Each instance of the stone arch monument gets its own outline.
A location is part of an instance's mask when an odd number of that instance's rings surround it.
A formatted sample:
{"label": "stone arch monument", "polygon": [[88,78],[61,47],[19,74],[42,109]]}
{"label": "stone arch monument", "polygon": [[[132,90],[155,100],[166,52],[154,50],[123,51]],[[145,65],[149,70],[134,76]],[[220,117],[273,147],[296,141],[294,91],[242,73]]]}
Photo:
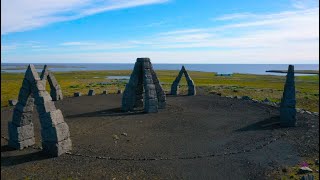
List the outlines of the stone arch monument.
{"label": "stone arch monument", "polygon": [[193,81],[186,70],[184,66],[183,65],[178,75],[172,84],[171,89],[171,95],[177,95],[179,94],[178,90],[179,92],[179,88],[178,86],[183,74],[184,74],[187,81],[188,89],[188,94],[189,96],[196,95],[196,90],[195,85]]}
{"label": "stone arch monument", "polygon": [[41,80],[44,80],[45,83],[47,79],[48,80],[50,87],[50,95],[53,101],[55,101],[62,100],[63,98],[62,92],[61,88],[53,74],[50,70],[49,70],[47,65],[45,65],[40,77]]}
{"label": "stone arch monument", "polygon": [[41,126],[42,148],[44,153],[54,156],[58,156],[72,149],[72,143],[70,139],[69,127],[65,122],[61,110],[57,109],[56,108],[49,93],[45,89],[45,80],[40,79],[38,74],[34,66],[30,64],[27,70],[19,93],[18,102],[14,109],[12,121],[8,122],[9,141],[8,146],[18,149],[22,149],[35,144],[34,129],[32,121],[32,115],[34,104],[35,104],[38,112]]}
{"label": "stone arch monument", "polygon": [[132,73],[129,81],[125,88],[122,99],[122,111],[131,111],[135,108],[144,107],[144,112],[158,112],[158,109],[163,109],[166,105],[166,96],[160,83],[154,70],[149,58],[138,58],[136,62]]}

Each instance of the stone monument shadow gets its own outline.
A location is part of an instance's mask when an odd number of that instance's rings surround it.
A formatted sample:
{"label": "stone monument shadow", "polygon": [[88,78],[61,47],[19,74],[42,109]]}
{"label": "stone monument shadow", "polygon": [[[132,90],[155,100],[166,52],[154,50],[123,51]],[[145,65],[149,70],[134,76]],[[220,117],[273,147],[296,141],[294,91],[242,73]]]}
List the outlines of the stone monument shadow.
{"label": "stone monument shadow", "polygon": [[169,93],[165,95],[168,97],[178,97],[191,96],[187,94],[180,94],[177,96],[178,95],[173,95]]}
{"label": "stone monument shadow", "polygon": [[5,152],[12,151],[16,150],[16,149],[7,145],[3,145],[2,147],[1,145],[1,152]]}
{"label": "stone monument shadow", "polygon": [[235,130],[235,132],[251,131],[255,131],[268,130],[278,129],[283,128],[280,125],[280,116],[273,116],[271,117],[270,117],[261,121],[251,124],[248,125],[242,128]]}
{"label": "stone monument shadow", "polygon": [[39,151],[35,152],[21,155],[17,155],[1,157],[1,167],[3,166],[8,167],[17,165],[29,162],[38,161],[53,158],[53,157],[48,155],[41,151]]}
{"label": "stone monument shadow", "polygon": [[97,117],[114,116],[129,116],[133,115],[146,114],[143,109],[138,109],[128,112],[124,112],[120,107],[118,108],[107,109],[105,110],[97,111],[86,113],[71,115],[65,117],[71,119],[73,118],[86,117]]}

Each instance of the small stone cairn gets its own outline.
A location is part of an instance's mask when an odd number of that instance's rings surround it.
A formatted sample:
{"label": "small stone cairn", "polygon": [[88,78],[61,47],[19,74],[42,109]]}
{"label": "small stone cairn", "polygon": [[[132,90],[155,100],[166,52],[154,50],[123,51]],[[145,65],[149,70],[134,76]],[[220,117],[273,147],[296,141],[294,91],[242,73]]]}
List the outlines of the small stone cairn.
{"label": "small stone cairn", "polygon": [[15,106],[17,104],[17,100],[8,100],[8,104],[11,106]]}
{"label": "small stone cairn", "polygon": [[166,96],[154,70],[149,58],[138,58],[136,62],[132,73],[129,81],[125,88],[122,99],[122,111],[131,111],[135,108],[144,107],[144,112],[150,113],[151,112],[158,112],[158,109],[163,109],[166,105]]}
{"label": "small stone cairn", "polygon": [[88,92],[88,96],[94,96],[95,95],[95,91],[92,89],[91,88]]}
{"label": "small stone cairn", "polygon": [[287,74],[286,78],[286,82],[284,88],[283,96],[281,100],[280,107],[280,125],[283,127],[292,127],[296,125],[296,101],[295,90],[294,71],[294,67],[293,65],[289,65]]}
{"label": "small stone cairn", "polygon": [[178,75],[172,84],[171,89],[171,95],[178,95],[179,93],[179,86],[178,86],[183,74],[184,74],[187,81],[188,89],[188,95],[191,96],[196,95],[196,90],[194,82],[189,75],[184,66],[183,65]]}
{"label": "small stone cairn", "polygon": [[32,121],[32,115],[34,104],[36,105],[39,116],[41,126],[42,148],[44,153],[54,156],[58,156],[72,149],[72,143],[70,139],[69,127],[65,122],[61,110],[57,109],[56,108],[49,93],[45,89],[45,79],[40,79],[38,74],[34,66],[30,64],[27,70],[19,93],[18,102],[14,109],[13,118],[8,124],[9,139],[8,146],[18,149],[22,149],[35,144],[34,127]]}
{"label": "small stone cairn", "polygon": [[50,70],[49,70],[47,65],[45,65],[40,77],[45,83],[47,79],[48,80],[50,87],[51,90],[50,93],[52,100],[55,101],[62,100],[63,98],[62,92],[61,88],[53,74]]}
{"label": "small stone cairn", "polygon": [[305,175],[301,177],[301,180],[314,180],[314,176],[311,174],[307,174],[309,175]]}

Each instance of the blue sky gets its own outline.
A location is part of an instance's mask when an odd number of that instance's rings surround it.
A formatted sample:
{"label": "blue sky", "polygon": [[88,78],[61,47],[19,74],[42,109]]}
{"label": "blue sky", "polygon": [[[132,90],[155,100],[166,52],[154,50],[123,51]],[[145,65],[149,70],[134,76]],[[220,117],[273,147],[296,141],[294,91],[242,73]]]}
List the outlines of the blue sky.
{"label": "blue sky", "polygon": [[318,64],[319,56],[319,4],[317,0],[278,0],[274,1],[266,0],[194,0],[40,0],[32,3],[28,0],[1,0],[1,62],[27,63],[133,63],[137,57],[150,57],[153,63],[214,63],[281,64]]}

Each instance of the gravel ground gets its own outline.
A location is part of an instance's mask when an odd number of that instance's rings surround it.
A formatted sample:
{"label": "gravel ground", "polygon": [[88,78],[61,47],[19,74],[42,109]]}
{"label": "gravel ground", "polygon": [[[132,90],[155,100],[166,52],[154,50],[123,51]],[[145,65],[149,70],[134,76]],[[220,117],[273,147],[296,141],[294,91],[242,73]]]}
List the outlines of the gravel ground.
{"label": "gravel ground", "polygon": [[11,149],[7,145],[7,123],[12,117],[12,107],[2,109],[1,118],[1,179],[22,179],[27,177],[34,179],[184,179],[273,179],[268,174],[279,167],[296,165],[301,159],[319,153],[319,117],[307,114],[298,114],[298,126],[294,128],[279,128],[279,110],[275,107],[244,100],[221,97],[216,95],[203,95],[194,96],[167,96],[168,105],[166,109],[161,110],[157,113],[146,114],[139,111],[128,113],[120,112],[121,100],[121,94],[86,96],[65,99],[56,103],[57,108],[61,109],[70,128],[73,145],[73,150],[69,153],[56,158],[49,158],[42,154],[40,149],[41,143],[39,119],[34,111],[34,120],[37,145],[20,151]]}

